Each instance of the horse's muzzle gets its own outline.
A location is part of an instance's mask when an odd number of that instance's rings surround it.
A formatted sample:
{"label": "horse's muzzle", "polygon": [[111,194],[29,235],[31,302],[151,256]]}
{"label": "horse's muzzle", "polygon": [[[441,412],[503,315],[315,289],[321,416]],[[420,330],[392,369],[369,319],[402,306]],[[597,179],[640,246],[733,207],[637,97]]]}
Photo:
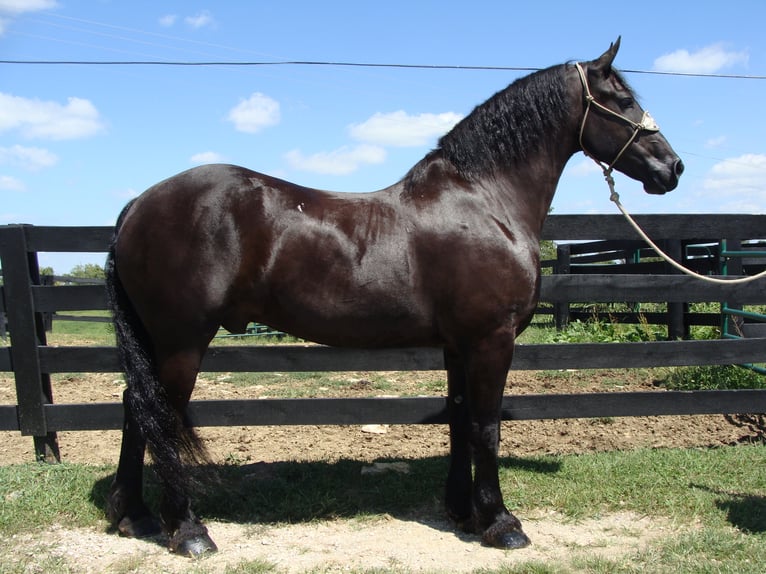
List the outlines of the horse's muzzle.
{"label": "horse's muzzle", "polygon": [[644,188],[646,193],[659,195],[664,194],[673,190],[677,187],[680,177],[684,171],[685,167],[683,162],[680,158],[676,158],[672,165],[672,168],[667,172],[667,176],[664,174],[655,174],[650,182],[645,183]]}

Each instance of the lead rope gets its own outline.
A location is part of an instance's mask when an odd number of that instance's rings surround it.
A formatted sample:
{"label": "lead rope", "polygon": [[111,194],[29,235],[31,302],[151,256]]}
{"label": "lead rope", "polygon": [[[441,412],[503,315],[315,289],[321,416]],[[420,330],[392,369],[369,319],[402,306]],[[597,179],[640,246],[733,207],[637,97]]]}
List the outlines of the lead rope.
{"label": "lead rope", "polygon": [[755,275],[736,279],[722,279],[703,275],[695,272],[682,265],[674,260],[656,245],[640,227],[631,216],[620,201],[619,195],[616,191],[613,177],[605,168],[604,175],[610,190],[610,200],[613,201],[632,227],[649,246],[656,251],[658,255],[673,267],[685,274],[710,283],[719,284],[740,284],[750,282],[766,276],[766,270]]}

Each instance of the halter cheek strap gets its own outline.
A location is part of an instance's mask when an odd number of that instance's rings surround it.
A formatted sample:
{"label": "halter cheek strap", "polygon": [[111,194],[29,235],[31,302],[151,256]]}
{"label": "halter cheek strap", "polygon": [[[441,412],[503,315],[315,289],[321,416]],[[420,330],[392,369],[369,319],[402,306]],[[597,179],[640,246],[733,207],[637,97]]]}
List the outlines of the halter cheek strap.
{"label": "halter cheek strap", "polygon": [[[601,167],[605,177],[609,180],[614,167],[623,154],[634,141],[640,132],[644,131],[649,132],[656,132],[660,129],[657,123],[647,111],[644,111],[641,121],[637,123],[629,118],[608,108],[595,100],[591,93],[585,72],[581,64],[576,62],[576,66],[583,86],[586,107],[579,132],[579,140],[580,146],[584,153],[593,160]],[[585,126],[590,112],[591,106],[595,106],[604,112],[621,120],[633,127],[633,133],[617,154],[613,161],[608,165],[603,163],[587,150],[584,144],[583,138]]]}

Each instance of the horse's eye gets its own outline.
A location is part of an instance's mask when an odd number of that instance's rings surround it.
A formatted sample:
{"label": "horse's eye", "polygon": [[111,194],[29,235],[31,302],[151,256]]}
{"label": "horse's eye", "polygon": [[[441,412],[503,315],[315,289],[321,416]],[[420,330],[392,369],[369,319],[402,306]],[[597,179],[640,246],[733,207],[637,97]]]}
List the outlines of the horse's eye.
{"label": "horse's eye", "polygon": [[634,104],[634,99],[630,97],[624,97],[626,98],[622,98],[619,102],[619,105],[621,109],[626,110],[632,108]]}

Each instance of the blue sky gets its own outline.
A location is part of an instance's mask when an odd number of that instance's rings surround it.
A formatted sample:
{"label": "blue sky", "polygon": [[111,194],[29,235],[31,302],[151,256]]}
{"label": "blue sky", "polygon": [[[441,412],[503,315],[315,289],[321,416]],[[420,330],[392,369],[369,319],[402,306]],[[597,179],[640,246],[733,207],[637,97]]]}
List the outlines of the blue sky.
{"label": "blue sky", "polygon": [[[766,4],[762,0],[681,4],[671,9],[669,2],[613,3],[600,8],[575,2],[521,2],[475,0],[469,3],[390,0],[386,2],[283,0],[279,2],[0,0],[0,60],[177,61],[326,61],[463,66],[541,67],[600,55],[619,34],[623,43],[615,64],[622,69],[757,77],[748,79],[627,73],[628,79],[688,167],[677,190],[665,196],[647,196],[634,181],[619,175],[616,185],[627,208],[635,213],[763,213],[766,209],[766,121],[761,107],[766,100]],[[45,225],[112,225],[124,202],[162,179],[201,163],[224,161],[315,187],[345,191],[373,191],[395,182],[434,145],[439,136],[476,105],[527,72],[314,66],[210,67],[135,66],[64,66],[0,64],[0,222]],[[555,213],[616,213],[599,170],[580,153],[567,166],[553,205]],[[103,255],[49,255],[41,260],[61,274],[80,262],[103,262]]]}

